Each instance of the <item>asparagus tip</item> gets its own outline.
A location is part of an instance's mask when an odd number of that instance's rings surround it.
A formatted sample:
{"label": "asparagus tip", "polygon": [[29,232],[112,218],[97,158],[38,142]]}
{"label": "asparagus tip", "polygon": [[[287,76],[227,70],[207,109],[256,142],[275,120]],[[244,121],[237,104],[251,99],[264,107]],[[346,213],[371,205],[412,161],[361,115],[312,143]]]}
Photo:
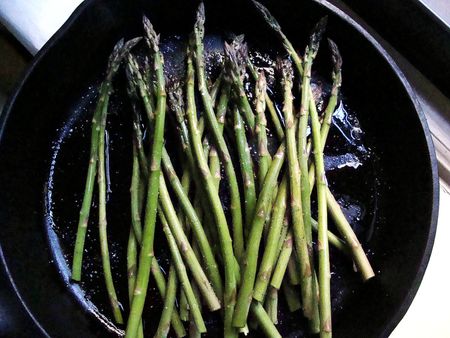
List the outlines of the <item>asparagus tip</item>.
{"label": "asparagus tip", "polygon": [[195,34],[198,38],[203,39],[204,35],[205,14],[204,2],[200,2],[197,12],[195,25],[194,28]]}
{"label": "asparagus tip", "polygon": [[151,49],[155,52],[159,51],[158,45],[159,47],[159,34],[156,33],[153,26],[148,18],[144,15],[143,18],[143,23],[144,29],[146,36],[145,40],[149,47]]}
{"label": "asparagus tip", "polygon": [[252,0],[253,3],[258,10],[261,14],[266,22],[270,25],[271,28],[278,32],[281,32],[281,27],[277,21],[265,6],[255,0]]}
{"label": "asparagus tip", "polygon": [[293,77],[293,73],[292,62],[288,59],[278,59],[277,62],[277,69],[281,72],[282,76],[282,80],[283,84],[287,81],[292,82]]}
{"label": "asparagus tip", "polygon": [[310,39],[309,48],[312,53],[316,54],[319,47],[322,36],[326,28],[328,19],[328,16],[323,16],[315,26],[311,35]]}
{"label": "asparagus tip", "polygon": [[342,58],[339,50],[337,45],[334,41],[329,38],[328,37],[328,42],[331,53],[332,61],[334,66],[334,70],[336,73],[341,71],[342,66]]}
{"label": "asparagus tip", "polygon": [[233,39],[232,44],[225,43],[225,53],[226,59],[230,66],[230,71],[234,72],[234,74],[241,77],[244,75],[247,63],[248,55],[248,50],[247,45],[244,41],[244,35],[239,35]]}
{"label": "asparagus tip", "polygon": [[123,59],[129,52],[141,39],[141,37],[137,37],[132,39],[125,42],[123,38],[118,41],[114,47],[108,61],[108,67],[107,72],[108,76],[112,76],[112,74],[116,72],[120,64]]}
{"label": "asparagus tip", "polygon": [[168,102],[172,111],[177,111],[177,109],[182,108],[180,109],[184,110],[183,92],[180,83],[176,82],[178,83],[174,83],[173,87],[169,90],[168,94],[169,98]]}

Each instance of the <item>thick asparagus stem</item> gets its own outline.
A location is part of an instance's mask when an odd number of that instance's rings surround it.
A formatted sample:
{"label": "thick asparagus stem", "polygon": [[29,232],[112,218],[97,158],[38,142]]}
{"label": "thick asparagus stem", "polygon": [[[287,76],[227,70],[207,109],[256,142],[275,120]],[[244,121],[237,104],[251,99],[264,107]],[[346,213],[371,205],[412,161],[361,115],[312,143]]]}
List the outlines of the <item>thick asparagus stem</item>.
{"label": "thick asparagus stem", "polygon": [[282,182],[279,187],[277,196],[273,208],[269,232],[266,241],[266,245],[259,269],[259,270],[253,293],[253,298],[263,303],[275,263],[279,241],[280,241],[281,230],[286,210],[288,184],[286,175],[284,175]]}
{"label": "thick asparagus stem", "polygon": [[160,204],[171,231],[181,252],[185,259],[186,264],[189,268],[196,283],[202,295],[210,310],[213,311],[220,309],[220,302],[215,293],[190,244],[177,217],[175,209],[173,205],[163,176],[161,174],[159,181],[159,198]]}
{"label": "thick asparagus stem", "polygon": [[236,290],[236,280],[233,248],[230,234],[225,214],[215,187],[215,183],[210,171],[204,154],[201,140],[201,136],[198,129],[197,111],[196,113],[194,88],[195,84],[194,75],[194,70],[191,57],[188,52],[187,71],[187,106],[186,115],[188,122],[192,153],[195,158],[196,169],[198,168],[205,191],[209,201],[217,228],[223,257],[225,274],[224,297],[223,303],[224,307],[224,335],[227,337],[237,337],[237,331],[231,326],[231,322],[234,310]]}
{"label": "thick asparagus stem", "polygon": [[266,311],[269,316],[274,324],[278,324],[278,290],[274,288],[270,287],[268,293],[268,297],[266,301]]}
{"label": "thick asparagus stem", "polygon": [[304,227],[301,197],[300,176],[300,171],[297,154],[297,147],[295,137],[295,129],[296,125],[293,112],[292,81],[293,73],[290,61],[284,60],[281,65],[281,69],[283,74],[284,92],[284,101],[283,112],[285,117],[286,127],[286,132],[287,155],[289,167],[290,207],[294,233],[294,243],[298,256],[302,283],[301,284],[303,308],[303,312],[305,316],[309,321],[311,327],[311,331],[315,333],[319,331],[318,324],[318,313],[317,300],[315,296],[313,274],[306,241],[306,232]]}
{"label": "thick asparagus stem", "polygon": [[123,40],[120,40],[115,46],[109,58],[106,78],[100,86],[99,97],[92,120],[90,153],[89,164],[86,179],[82,205],[80,212],[73,257],[71,279],[77,281],[81,281],[81,274],[84,246],[91,207],[97,169],[98,150],[99,140],[99,131],[102,114],[106,114],[111,93],[112,80],[118,69],[122,60],[126,54],[140,39],[131,40],[124,44]]}
{"label": "thick asparagus stem", "polygon": [[172,256],[172,260],[175,266],[177,273],[178,277],[188,300],[190,311],[194,319],[195,324],[198,330],[202,333],[206,332],[206,327],[202,317],[200,307],[196,297],[193,291],[191,283],[190,283],[186,268],[183,262],[183,260],[175,239],[171,231],[165,215],[161,208],[158,207],[158,212],[162,227],[165,235],[168,242],[170,251]]}
{"label": "thick asparagus stem", "polygon": [[204,49],[203,43],[205,15],[203,2],[198,6],[197,18],[194,29],[195,58],[199,91],[203,103],[205,120],[208,124],[214,144],[219,154],[219,156],[224,166],[227,179],[229,185],[231,204],[230,208],[231,212],[233,228],[233,246],[236,257],[239,262],[242,257],[244,250],[243,228],[242,223],[243,223],[239,189],[235,172],[229,151],[222,134],[220,132],[212,103],[211,98],[207,89],[204,59],[203,53]]}
{"label": "thick asparagus stem", "polygon": [[155,118],[153,140],[151,147],[151,154],[148,183],[148,188],[142,244],[139,259],[139,265],[133,299],[127,324],[126,333],[127,338],[135,337],[142,313],[146,297],[151,265],[154,255],[153,250],[156,216],[156,212],[158,200],[161,153],[162,152],[164,129],[166,105],[166,97],[162,55],[159,50],[159,38],[148,19],[144,17],[144,27],[146,31],[146,41],[153,53],[154,64],[154,68],[156,72],[157,92],[157,104],[155,112]]}
{"label": "thick asparagus stem", "polygon": [[266,312],[261,304],[262,303],[256,302],[258,301],[253,301],[251,305],[252,313],[260,327],[266,336],[272,338],[280,338],[282,337],[276,328],[271,319]]}
{"label": "thick asparagus stem", "polygon": [[248,146],[243,123],[240,113],[237,107],[233,107],[234,124],[234,128],[237,147],[239,160],[243,181],[245,216],[245,223],[247,228],[250,227],[254,214],[256,202],[256,194],[252,161],[249,148]]}
{"label": "thick asparagus stem", "polygon": [[265,179],[262,190],[259,195],[248,239],[248,243],[243,262],[243,268],[241,284],[238,295],[233,321],[234,327],[244,327],[246,323],[249,309],[251,303],[257,267],[258,254],[264,225],[269,205],[275,185],[285,158],[285,145],[283,142],[278,149],[275,155]]}
{"label": "thick asparagus stem", "polygon": [[171,320],[173,311],[175,306],[176,295],[177,285],[177,278],[175,269],[172,263],[169,270],[168,279],[165,296],[163,308],[160,319],[158,327],[154,337],[157,338],[163,338],[167,337],[170,329]]}

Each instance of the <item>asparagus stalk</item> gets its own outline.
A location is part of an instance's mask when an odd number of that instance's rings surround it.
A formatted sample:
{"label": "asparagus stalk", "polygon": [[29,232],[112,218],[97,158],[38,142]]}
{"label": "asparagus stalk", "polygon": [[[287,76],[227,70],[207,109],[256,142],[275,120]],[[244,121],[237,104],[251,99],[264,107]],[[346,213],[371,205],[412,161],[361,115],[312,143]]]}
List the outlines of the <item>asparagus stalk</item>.
{"label": "asparagus stalk", "polygon": [[210,310],[215,311],[221,308],[220,302],[213,289],[190,244],[177,217],[175,209],[173,205],[163,176],[160,176],[159,183],[159,196],[160,204],[171,231],[181,252],[185,259],[186,264],[191,271],[195,281]]}
{"label": "asparagus stalk", "polygon": [[153,250],[156,216],[156,211],[158,200],[161,154],[162,150],[165,118],[166,102],[165,84],[162,55],[159,50],[159,37],[154,30],[149,20],[144,16],[144,26],[146,33],[146,41],[153,53],[154,68],[156,72],[157,98],[157,103],[155,113],[153,140],[151,147],[151,154],[149,171],[147,199],[145,211],[145,218],[143,232],[143,237],[139,260],[139,265],[133,299],[127,324],[126,333],[127,338],[135,337],[143,309],[147,292],[150,270],[154,254]]}
{"label": "asparagus stalk", "polygon": [[101,118],[102,114],[106,114],[108,108],[109,100],[112,90],[112,80],[118,69],[122,60],[128,51],[141,39],[137,38],[124,43],[123,39],[116,44],[109,58],[106,76],[100,87],[99,93],[99,97],[92,120],[91,135],[90,156],[81,210],[80,211],[73,257],[71,278],[75,281],[80,281],[81,277],[82,263],[86,234],[92,202],[97,166],[99,139],[101,136],[99,133]]}
{"label": "asparagus stalk", "polygon": [[269,316],[274,324],[278,324],[278,290],[274,288],[270,287],[269,290],[268,294],[268,298],[266,301],[266,311]]}
{"label": "asparagus stalk", "polygon": [[237,337],[237,331],[231,327],[231,322],[234,310],[236,290],[236,274],[234,260],[234,256],[231,238],[225,214],[215,187],[215,183],[208,166],[203,150],[201,142],[201,136],[198,129],[198,122],[196,112],[194,88],[195,84],[194,75],[194,70],[190,53],[188,53],[187,68],[187,106],[186,115],[188,123],[192,154],[195,159],[195,164],[199,171],[205,192],[208,198],[218,232],[223,257],[225,274],[224,297],[223,301],[224,309],[224,335],[227,337]]}
{"label": "asparagus stalk", "polygon": [[251,304],[252,297],[257,267],[258,253],[264,225],[272,194],[274,188],[285,157],[285,145],[283,142],[278,149],[275,155],[265,179],[262,190],[259,195],[248,239],[248,243],[243,262],[243,268],[241,284],[238,295],[233,321],[234,327],[244,327],[246,323],[249,309]]}
{"label": "asparagus stalk", "polygon": [[[320,337],[331,337],[332,328],[331,309],[330,282],[331,276],[330,272],[329,249],[327,230],[327,201],[326,197],[327,191],[327,183],[325,173],[320,131],[320,123],[312,96],[310,100],[313,109],[310,110],[314,152],[314,157],[316,169],[317,185],[316,189],[317,193],[318,209],[318,245],[319,267],[319,289],[320,329]],[[314,50],[307,50],[307,58],[312,57],[308,54],[314,53]]]}
{"label": "asparagus stalk", "polygon": [[253,166],[249,148],[248,146],[243,123],[240,113],[237,107],[233,107],[234,124],[234,128],[239,160],[243,182],[245,212],[245,223],[247,228],[250,227],[252,219],[253,219],[256,202],[256,193],[255,188]]}
{"label": "asparagus stalk", "polygon": [[[155,281],[158,291],[163,301],[166,297],[166,283],[164,275],[162,272],[157,259],[155,258],[153,261],[151,268],[151,272]],[[172,313],[171,320],[171,324],[177,337],[180,338],[186,336],[186,332],[177,310],[174,308]]]}
{"label": "asparagus stalk", "polygon": [[263,303],[275,263],[278,246],[280,240],[281,230],[286,210],[288,184],[286,175],[284,175],[282,182],[279,187],[277,196],[273,206],[272,217],[269,231],[266,242],[266,247],[263,255],[254,289],[253,298]]}
{"label": "asparagus stalk", "polygon": [[[221,93],[217,107],[217,111],[216,115],[220,133],[223,133],[223,130],[225,122],[225,117],[228,106],[228,104],[230,93],[230,85],[227,81],[224,86]],[[211,149],[209,154],[210,158],[210,165],[209,163],[210,170],[215,180],[217,190],[218,190],[221,178],[220,167],[220,163],[217,151],[214,145]]]}
{"label": "asparagus stalk", "polygon": [[290,312],[294,312],[300,309],[301,309],[301,303],[300,298],[294,287],[290,285],[286,280],[282,284],[282,290],[285,296],[286,301]]}
{"label": "asparagus stalk", "polygon": [[266,85],[267,87],[265,76],[263,72],[260,72],[257,79],[255,90],[256,112],[256,123],[255,132],[257,136],[258,148],[259,161],[258,180],[258,184],[260,187],[263,183],[269,167],[271,161],[271,157],[267,145],[267,135],[266,131],[267,121],[265,116],[266,102]]}
{"label": "asparagus stalk", "polygon": [[179,250],[176,242],[171,231],[165,215],[162,209],[158,207],[158,212],[162,227],[165,235],[168,242],[170,251],[172,256],[172,260],[175,265],[177,274],[178,277],[188,300],[190,311],[194,319],[195,324],[198,330],[202,333],[206,332],[206,327],[202,317],[200,307],[191,285],[181,254]]}
{"label": "asparagus stalk", "polygon": [[309,45],[306,48],[305,56],[303,65],[304,69],[302,77],[301,94],[301,101],[298,134],[298,157],[300,166],[301,180],[301,194],[304,226],[310,261],[313,269],[314,261],[313,256],[312,237],[311,218],[310,187],[308,173],[307,133],[308,120],[309,104],[311,89],[310,85],[312,64],[314,59],[317,54],[322,35],[325,29],[326,21],[326,16],[324,19],[320,20],[314,29],[310,39]]}
{"label": "asparagus stalk", "polygon": [[276,328],[271,319],[266,312],[260,302],[253,301],[251,305],[252,311],[252,313],[260,327],[266,336],[272,338],[280,338],[282,337]]}
{"label": "asparagus stalk", "polygon": [[[273,102],[270,98],[266,90],[264,94],[265,102],[267,109],[269,112],[272,122],[274,126],[276,135],[279,139],[283,139],[284,137],[284,129],[281,123],[280,118]],[[262,72],[258,73],[255,67],[251,61],[249,57],[247,60],[247,65],[250,72],[255,81],[258,81],[259,75],[260,73],[265,74]]]}
{"label": "asparagus stalk", "polygon": [[248,50],[246,45],[243,40],[245,36],[241,35],[235,38],[231,44],[224,43],[225,48],[226,64],[228,66],[227,73],[229,82],[233,84],[233,90],[236,96],[239,107],[244,116],[245,121],[252,133],[254,131],[255,123],[255,116],[252,109],[245,92],[243,81],[242,79],[245,73],[246,61],[248,57]]}
{"label": "asparagus stalk", "polygon": [[200,94],[204,108],[204,115],[210,129],[212,139],[217,150],[220,158],[224,166],[229,186],[231,198],[231,212],[233,228],[233,245],[236,258],[240,261],[244,251],[243,229],[242,222],[242,214],[240,200],[240,196],[237,179],[229,151],[222,134],[220,133],[211,98],[207,89],[206,80],[204,58],[203,54],[204,50],[203,42],[205,15],[203,3],[200,3],[197,13],[197,19],[194,28],[194,34],[195,56],[198,84]]}
{"label": "asparagus stalk", "polygon": [[170,325],[173,312],[175,305],[177,285],[177,278],[174,266],[172,263],[169,270],[167,286],[165,296],[163,308],[156,334],[155,332],[154,338],[163,338],[167,337],[170,329]]}
{"label": "asparagus stalk", "polygon": [[284,92],[284,101],[283,112],[285,117],[286,127],[286,134],[287,154],[289,169],[289,178],[291,214],[294,233],[294,243],[298,255],[302,282],[301,284],[303,307],[303,312],[305,316],[309,321],[311,327],[311,331],[315,333],[319,331],[317,323],[318,317],[318,310],[314,287],[313,272],[306,242],[306,233],[303,221],[302,202],[301,203],[300,171],[297,154],[297,147],[295,137],[295,128],[296,124],[294,118],[293,110],[292,81],[293,73],[290,61],[284,60],[280,65],[283,76]]}
{"label": "asparagus stalk", "polygon": [[270,285],[275,288],[280,289],[282,281],[283,281],[287,268],[293,249],[292,243],[293,241],[293,237],[292,230],[289,230],[284,240],[283,246],[280,253],[274,272],[271,279]]}

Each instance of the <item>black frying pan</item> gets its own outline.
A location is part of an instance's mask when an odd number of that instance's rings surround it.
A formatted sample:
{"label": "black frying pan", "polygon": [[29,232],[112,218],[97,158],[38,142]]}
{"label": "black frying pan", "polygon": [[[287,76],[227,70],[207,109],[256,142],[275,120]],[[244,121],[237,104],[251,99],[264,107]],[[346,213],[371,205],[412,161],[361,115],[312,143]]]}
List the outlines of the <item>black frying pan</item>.
{"label": "black frying pan", "polygon": [[[86,300],[80,299],[80,290],[68,283],[64,257],[53,251],[60,243],[51,231],[45,205],[53,142],[59,137],[60,130],[81,106],[88,86],[98,84],[107,57],[114,43],[121,37],[130,38],[141,34],[141,15],[146,13],[162,36],[178,35],[185,36],[191,29],[197,3],[189,1],[152,1],[88,0],[73,14],[69,20],[40,52],[9,101],[0,119],[0,209],[2,260],[22,302],[44,335],[72,337],[114,336],[114,328],[108,324],[109,313],[98,304],[100,311],[96,311]],[[331,187],[337,195],[357,195],[366,190],[376,193],[377,198],[367,197],[366,210],[362,225],[373,230],[370,235],[362,230],[363,244],[369,252],[377,277],[368,283],[360,283],[356,274],[347,271],[348,279],[338,283],[345,292],[334,292],[334,337],[387,337],[403,316],[417,291],[428,261],[434,239],[438,206],[438,182],[435,155],[425,118],[409,85],[390,57],[368,33],[330,1],[286,1],[266,2],[296,46],[304,46],[308,33],[315,22],[325,14],[329,15],[328,35],[338,43],[344,58],[344,92],[365,132],[368,143],[376,155],[375,168],[359,174],[344,170],[344,179],[334,181],[331,173]],[[237,1],[207,2],[207,31],[246,33],[248,40],[267,48],[280,49],[280,45],[258,17],[249,3]],[[301,338],[302,332],[296,322],[300,315],[288,317],[279,329],[286,335]],[[83,177],[84,168],[66,172],[67,186]],[[327,58],[317,62],[323,76],[328,76]],[[73,156],[83,147],[72,146]]]}

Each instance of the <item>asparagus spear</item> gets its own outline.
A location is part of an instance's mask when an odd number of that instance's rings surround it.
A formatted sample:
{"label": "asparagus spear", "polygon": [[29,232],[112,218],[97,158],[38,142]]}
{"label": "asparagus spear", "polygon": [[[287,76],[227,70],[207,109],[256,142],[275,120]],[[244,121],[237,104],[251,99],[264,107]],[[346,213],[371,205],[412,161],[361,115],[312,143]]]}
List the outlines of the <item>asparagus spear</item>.
{"label": "asparagus spear", "polygon": [[311,330],[314,333],[318,332],[318,312],[317,301],[315,296],[313,272],[306,242],[306,233],[303,221],[303,217],[300,186],[300,171],[297,154],[297,149],[295,137],[295,122],[293,112],[292,81],[293,73],[290,61],[284,60],[280,65],[283,76],[284,92],[284,104],[283,108],[286,124],[286,134],[287,154],[289,169],[290,202],[294,236],[294,243],[298,255],[302,282],[301,284],[303,308],[303,312],[305,316],[309,321]]}
{"label": "asparagus spear", "polygon": [[143,232],[143,237],[139,260],[139,265],[134,294],[126,329],[126,337],[135,337],[143,309],[147,292],[150,270],[154,254],[153,250],[156,216],[156,211],[158,200],[160,168],[161,155],[163,143],[166,103],[165,82],[163,68],[164,63],[159,48],[159,37],[154,30],[149,20],[144,16],[144,26],[146,33],[146,41],[153,53],[154,68],[156,72],[157,98],[154,127],[153,140],[151,148],[151,153],[148,183],[147,201],[145,211],[145,218]]}
{"label": "asparagus spear", "polygon": [[264,310],[263,306],[259,302],[253,301],[251,305],[252,313],[254,316],[257,322],[267,337],[274,338],[280,338],[282,337],[276,328],[271,319],[268,315]]}
{"label": "asparagus spear", "polygon": [[276,289],[280,289],[288,264],[290,258],[293,250],[292,244],[293,238],[292,230],[290,229],[287,234],[284,240],[283,246],[279,255],[277,263],[273,274],[271,280],[270,285]]}
{"label": "asparagus spear", "polygon": [[253,166],[249,148],[248,146],[243,123],[240,113],[237,107],[233,107],[234,124],[234,128],[239,160],[243,182],[245,212],[245,223],[247,228],[250,227],[252,219],[253,219],[256,201],[256,193],[255,188]]}
{"label": "asparagus spear", "polygon": [[288,184],[286,175],[284,175],[282,182],[279,187],[277,196],[273,206],[272,217],[269,231],[266,242],[266,247],[259,268],[259,270],[253,293],[253,298],[263,303],[267,289],[275,262],[277,251],[277,246],[280,240],[281,230],[286,210],[287,202],[287,192]]}
{"label": "asparagus spear", "polygon": [[177,283],[177,278],[174,266],[172,263],[170,266],[168,277],[168,281],[165,296],[163,308],[158,326],[157,331],[154,336],[156,338],[163,338],[167,337],[169,332],[172,315],[174,309],[176,297]]}
{"label": "asparagus spear", "polygon": [[[194,319],[195,324],[198,330],[202,333],[206,332],[206,327],[202,317],[200,307],[196,297],[195,297],[187,272],[185,265],[184,265],[182,257],[172,233],[169,226],[164,213],[162,209],[158,207],[158,213],[164,233],[168,242],[173,261],[176,267],[177,275],[180,280],[182,286],[188,300],[190,311]],[[167,294],[167,288],[166,291]]]}
{"label": "asparagus spear", "polygon": [[316,25],[310,38],[309,44],[306,48],[305,56],[303,65],[304,69],[302,77],[301,94],[301,101],[298,134],[298,157],[300,166],[301,180],[301,195],[305,232],[311,266],[314,270],[314,263],[312,241],[311,214],[310,191],[311,190],[309,182],[308,171],[307,134],[309,103],[311,92],[310,84],[312,63],[318,51],[321,38],[326,26],[326,16]]}
{"label": "asparagus spear", "polygon": [[[326,197],[327,191],[327,183],[325,173],[320,132],[320,124],[318,116],[312,96],[310,100],[313,109],[310,109],[314,152],[314,157],[316,169],[317,185],[316,189],[317,193],[318,209],[318,245],[319,267],[319,289],[320,329],[320,337],[331,337],[332,326],[331,311],[330,280],[331,276],[330,272],[329,249],[327,230],[327,201]],[[314,50],[307,50],[307,58],[312,57],[308,54],[314,53]]]}
{"label": "asparagus spear", "polygon": [[80,281],[85,240],[91,206],[97,168],[98,150],[100,134],[99,133],[101,118],[102,114],[106,114],[108,108],[109,100],[112,90],[112,80],[118,69],[123,58],[130,49],[136,45],[140,38],[137,38],[124,43],[123,39],[116,44],[109,58],[106,76],[100,87],[99,93],[99,97],[92,120],[91,135],[90,156],[82,204],[79,219],[73,257],[71,279],[75,281]]}
{"label": "asparagus spear", "polygon": [[[271,119],[275,129],[275,133],[279,139],[283,139],[284,137],[284,129],[280,120],[280,118],[273,102],[266,91],[264,94],[266,107],[269,112]],[[251,61],[249,57],[247,60],[247,65],[250,72],[255,81],[258,81],[259,75],[255,67]],[[262,73],[264,72],[259,72]]]}
{"label": "asparagus spear", "polygon": [[225,169],[229,186],[231,198],[231,212],[233,228],[233,246],[236,257],[239,262],[243,254],[244,248],[242,218],[242,214],[240,200],[240,196],[237,179],[230,154],[222,134],[220,133],[211,98],[207,89],[206,80],[204,58],[203,54],[204,50],[203,42],[205,15],[203,3],[200,3],[197,13],[197,19],[194,28],[193,43],[196,47],[194,52],[195,58],[199,91],[204,107],[204,115],[209,127],[214,144],[218,152]]}
{"label": "asparagus spear", "polygon": [[252,133],[255,126],[255,117],[253,111],[246,95],[242,78],[244,77],[245,71],[246,61],[248,57],[248,51],[247,46],[244,42],[244,36],[240,35],[235,38],[231,44],[224,43],[225,48],[226,64],[228,67],[227,71],[228,81],[233,84],[233,89],[236,96],[239,107],[244,116],[245,121]]}
{"label": "asparagus spear", "polygon": [[204,189],[208,198],[218,232],[223,257],[225,274],[224,297],[223,301],[224,311],[224,335],[227,337],[233,337],[237,336],[237,331],[231,327],[231,320],[233,315],[234,309],[236,290],[236,275],[232,243],[226,218],[222,207],[221,202],[216,190],[214,181],[208,166],[203,150],[201,142],[201,136],[198,129],[198,122],[196,112],[194,88],[195,84],[194,75],[194,70],[190,53],[188,51],[187,68],[187,106],[186,115],[188,123],[192,154],[200,174]]}
{"label": "asparagus spear", "polygon": [[252,223],[248,239],[248,243],[243,262],[243,268],[241,284],[238,295],[235,312],[233,318],[233,325],[236,327],[244,327],[246,323],[249,309],[251,304],[254,284],[257,267],[258,253],[263,229],[273,190],[285,158],[285,145],[283,142],[279,147],[275,155],[265,179],[262,190],[258,198]]}
{"label": "asparagus spear", "polygon": [[186,264],[191,271],[195,281],[210,310],[213,311],[220,309],[220,302],[213,289],[190,244],[177,217],[175,209],[173,205],[163,176],[160,176],[159,183],[159,198],[160,204],[171,231],[181,252],[184,257]]}
{"label": "asparagus spear", "polygon": [[267,87],[265,76],[263,72],[260,72],[258,76],[255,88],[256,114],[256,123],[255,132],[257,136],[258,146],[259,163],[258,178],[258,184],[260,187],[263,183],[271,161],[271,157],[267,145],[267,135],[266,131],[267,121],[265,116],[266,102],[266,85]]}

